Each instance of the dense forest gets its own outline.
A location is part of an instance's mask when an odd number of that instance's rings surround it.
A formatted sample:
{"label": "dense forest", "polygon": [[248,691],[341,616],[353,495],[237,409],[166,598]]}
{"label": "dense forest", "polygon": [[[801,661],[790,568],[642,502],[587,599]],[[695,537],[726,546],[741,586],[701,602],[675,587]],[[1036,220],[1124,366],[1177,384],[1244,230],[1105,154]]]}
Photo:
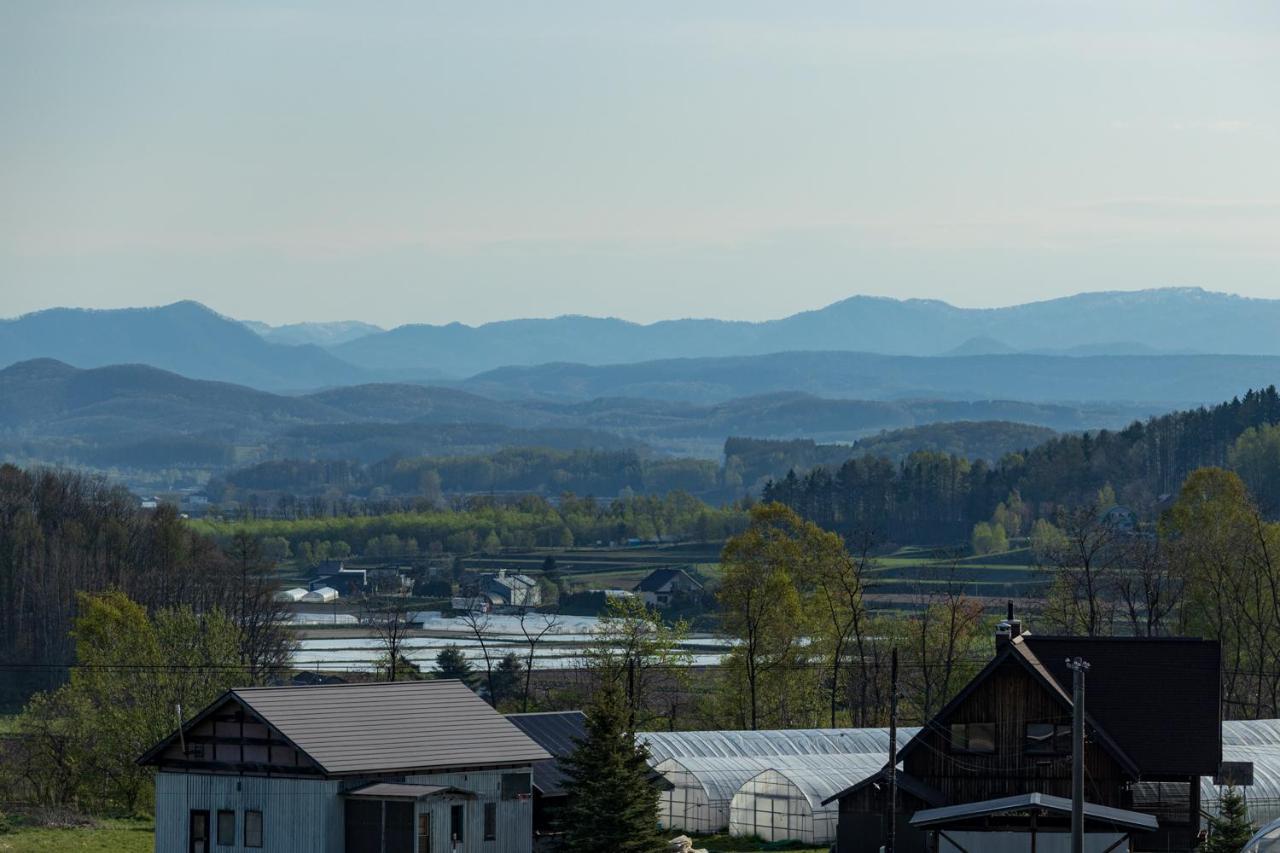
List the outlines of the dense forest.
{"label": "dense forest", "polygon": [[1216,406],[1173,413],[1131,425],[1123,430],[1060,436],[1024,452],[1008,454],[995,465],[925,450],[910,454],[899,465],[878,457],[853,458],[836,467],[819,465],[802,474],[793,470],[764,488],[763,499],[781,502],[826,528],[856,539],[865,536],[916,543],[965,541],[973,524],[987,519],[997,504],[1016,491],[1033,516],[1050,517],[1058,507],[1085,504],[1101,489],[1109,486],[1122,504],[1148,516],[1174,494],[1191,471],[1207,465],[1237,469],[1265,513],[1280,508],[1274,480],[1280,473],[1276,424],[1280,419],[1280,396],[1273,385]]}
{"label": "dense forest", "polygon": [[[6,464],[0,467],[0,669],[7,670],[0,705],[7,704],[31,691],[61,683],[72,654],[71,629],[77,593],[113,589],[124,592],[150,611],[181,606],[200,611],[220,610],[237,621],[253,622],[252,642],[280,639],[269,626],[274,588],[266,575],[267,564],[252,542],[231,536],[221,548],[213,539],[194,530],[170,507],[141,512],[133,495],[100,479],[72,472],[46,470],[26,471]],[[260,652],[245,648],[246,659]]]}

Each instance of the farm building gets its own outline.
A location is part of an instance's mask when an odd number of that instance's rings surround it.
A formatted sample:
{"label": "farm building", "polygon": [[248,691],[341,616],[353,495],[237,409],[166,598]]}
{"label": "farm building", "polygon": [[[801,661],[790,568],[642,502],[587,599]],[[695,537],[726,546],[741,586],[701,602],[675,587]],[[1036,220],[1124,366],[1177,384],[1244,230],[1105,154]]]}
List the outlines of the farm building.
{"label": "farm building", "polygon": [[[1071,659],[1078,656],[1091,663],[1086,687],[1084,764],[1090,783],[1086,808],[1102,816],[1085,833],[1106,848],[1121,823],[1135,850],[1186,851],[1194,848],[1201,825],[1201,801],[1205,779],[1223,771],[1222,727],[1219,716],[1219,644],[1192,638],[1076,637],[1031,636],[1011,614],[997,629],[995,657],[899,751],[905,779],[942,799],[938,804],[903,799],[913,813],[908,831],[897,834],[897,853],[933,850],[944,835],[965,835],[959,844],[970,849],[1023,849],[1036,834],[1062,833],[1061,802],[1070,797]],[[839,853],[874,853],[884,842],[888,809],[886,786],[857,784],[831,798],[840,802]],[[1259,756],[1272,747],[1252,746]]]}
{"label": "farm building", "polygon": [[300,600],[305,603],[331,603],[339,598],[339,591],[329,586],[323,586],[305,593]]}
{"label": "farm building", "polygon": [[[660,824],[665,829],[704,833],[732,830],[731,805],[735,797],[749,781],[769,770],[802,771],[806,768],[818,768],[831,779],[839,780],[870,775],[883,766],[886,756],[882,753],[870,754],[828,754],[667,758],[657,764],[654,769],[671,785],[670,789],[662,792],[659,806]],[[831,832],[835,826],[835,808],[831,807]],[[809,810],[828,811],[816,802]],[[839,790],[846,785],[838,785],[829,794]],[[743,800],[744,810],[749,805]]]}
{"label": "farm building", "polygon": [[246,688],[230,690],[141,757],[138,763],[156,767],[156,847],[157,853],[268,850],[278,853],[412,853],[423,850],[469,853],[529,853],[533,843],[532,765],[551,756],[458,680],[435,680],[307,687]]}
{"label": "farm building", "polygon": [[839,815],[837,802],[823,803],[839,792],[877,773],[886,763],[884,754],[856,754],[837,756],[808,756],[773,759],[778,766],[762,771],[744,783],[733,797],[729,808],[729,833],[735,836],[757,836],[766,841],[794,840],[807,844],[829,844],[836,839]]}
{"label": "farm building", "polygon": [[294,603],[302,601],[305,597],[308,591],[307,589],[299,587],[288,589],[275,593],[274,600],[278,602],[289,603]]}
{"label": "farm building", "polygon": [[552,831],[556,816],[566,803],[565,776],[558,761],[574,752],[578,740],[585,738],[585,714],[580,711],[521,713],[507,715],[507,719],[552,756],[549,760],[536,762],[533,767],[534,833],[548,833]]}

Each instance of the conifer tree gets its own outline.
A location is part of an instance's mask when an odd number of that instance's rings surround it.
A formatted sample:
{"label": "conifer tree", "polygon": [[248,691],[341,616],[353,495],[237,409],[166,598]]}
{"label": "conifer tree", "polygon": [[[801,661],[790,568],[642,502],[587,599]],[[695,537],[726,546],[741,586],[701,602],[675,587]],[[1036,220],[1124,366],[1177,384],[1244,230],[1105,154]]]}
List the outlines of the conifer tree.
{"label": "conifer tree", "polygon": [[1209,838],[1202,849],[1204,853],[1238,853],[1254,834],[1255,830],[1247,815],[1247,805],[1243,796],[1234,786],[1229,786],[1221,796],[1219,815],[1210,819]]}
{"label": "conifer tree", "polygon": [[437,669],[436,678],[443,679],[459,679],[470,688],[475,689],[475,674],[472,666],[458,646],[453,643],[444,647],[436,656],[435,660]]}
{"label": "conifer tree", "polygon": [[561,762],[567,777],[568,804],[562,818],[564,850],[616,851],[620,853],[652,853],[666,848],[658,827],[658,791],[651,782],[647,748],[635,741],[634,733],[627,728],[628,713],[625,700],[617,683],[607,680],[597,691],[587,711],[585,738],[579,740],[574,752]]}

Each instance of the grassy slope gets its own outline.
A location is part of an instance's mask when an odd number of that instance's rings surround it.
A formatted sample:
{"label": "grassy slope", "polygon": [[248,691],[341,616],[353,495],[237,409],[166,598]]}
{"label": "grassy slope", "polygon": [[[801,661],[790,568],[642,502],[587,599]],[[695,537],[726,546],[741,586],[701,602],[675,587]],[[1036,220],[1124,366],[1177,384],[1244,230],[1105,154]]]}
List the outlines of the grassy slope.
{"label": "grassy slope", "polygon": [[0,852],[5,853],[60,853],[64,851],[82,851],[86,853],[151,853],[154,847],[154,829],[151,821],[105,820],[99,829],[75,828],[70,829],[23,827],[14,832],[0,835]]}

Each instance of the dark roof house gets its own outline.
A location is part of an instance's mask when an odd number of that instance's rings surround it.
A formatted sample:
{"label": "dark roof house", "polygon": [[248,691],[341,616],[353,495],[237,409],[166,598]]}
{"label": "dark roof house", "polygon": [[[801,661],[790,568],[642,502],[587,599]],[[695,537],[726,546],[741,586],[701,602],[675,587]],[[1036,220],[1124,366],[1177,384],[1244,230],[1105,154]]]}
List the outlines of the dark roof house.
{"label": "dark roof house", "polygon": [[[953,843],[974,849],[1006,843],[984,833],[1061,832],[1063,798],[1070,802],[1072,672],[1066,661],[1077,656],[1089,662],[1084,695],[1086,794],[1089,829],[1101,845],[1131,841],[1133,850],[1190,850],[1195,845],[1200,819],[1200,776],[1213,776],[1222,761],[1219,705],[1220,652],[1217,642],[1186,638],[1103,638],[1038,636],[1021,632],[1021,623],[1011,618],[998,627],[996,657],[899,749],[898,853],[927,849],[929,833],[946,833]],[[889,809],[882,778],[863,781],[830,798],[840,802],[839,852],[844,853],[878,850]],[[1153,788],[1160,792],[1160,801],[1143,798]]]}
{"label": "dark roof house", "polygon": [[139,758],[139,763],[156,767],[156,850],[209,850],[224,846],[262,847],[284,853],[355,853],[425,849],[486,851],[500,838],[503,850],[532,850],[532,767],[551,755],[459,681],[436,680],[297,687],[242,688],[228,691]]}
{"label": "dark roof house", "polygon": [[691,593],[702,589],[702,585],[684,570],[679,568],[662,568],[655,570],[639,582],[633,591],[641,595],[647,604],[663,607],[669,605],[675,595]]}

